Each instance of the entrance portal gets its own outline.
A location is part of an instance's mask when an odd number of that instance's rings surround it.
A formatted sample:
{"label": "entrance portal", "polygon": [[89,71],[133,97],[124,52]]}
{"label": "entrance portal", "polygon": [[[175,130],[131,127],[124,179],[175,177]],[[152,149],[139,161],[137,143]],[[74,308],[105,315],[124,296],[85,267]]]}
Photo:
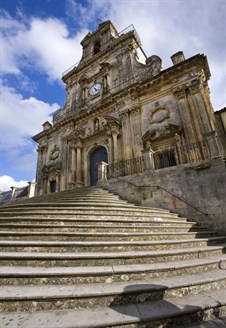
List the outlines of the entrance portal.
{"label": "entrance portal", "polygon": [[103,147],[99,147],[93,151],[90,157],[90,185],[93,186],[97,184],[98,180],[98,167],[97,163],[101,161],[108,163],[108,157],[106,149]]}
{"label": "entrance portal", "polygon": [[52,180],[54,181],[50,181],[50,191],[51,193],[56,192],[56,180]]}

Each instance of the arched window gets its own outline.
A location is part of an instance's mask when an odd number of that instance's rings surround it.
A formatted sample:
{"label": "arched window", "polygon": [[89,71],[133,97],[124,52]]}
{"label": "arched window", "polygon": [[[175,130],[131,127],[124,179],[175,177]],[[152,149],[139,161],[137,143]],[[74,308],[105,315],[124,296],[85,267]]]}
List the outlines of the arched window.
{"label": "arched window", "polygon": [[100,43],[98,40],[94,45],[94,55],[98,53],[99,51],[100,53]]}

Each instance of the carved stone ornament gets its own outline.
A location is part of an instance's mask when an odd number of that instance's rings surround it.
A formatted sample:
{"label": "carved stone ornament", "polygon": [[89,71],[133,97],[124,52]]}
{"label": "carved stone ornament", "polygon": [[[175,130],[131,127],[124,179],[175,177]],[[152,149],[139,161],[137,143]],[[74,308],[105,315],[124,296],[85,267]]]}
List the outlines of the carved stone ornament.
{"label": "carved stone ornament", "polygon": [[55,145],[51,151],[50,155],[50,159],[51,161],[55,161],[59,156],[59,148]]}
{"label": "carved stone ornament", "polygon": [[110,71],[112,66],[111,65],[110,63],[103,63],[105,62],[99,64],[100,66],[100,72],[104,74],[109,72]]}
{"label": "carved stone ornament", "polygon": [[121,126],[121,122],[117,119],[111,116],[107,116],[109,115],[105,116],[106,123],[106,127],[111,130],[115,129],[120,130]]}
{"label": "carved stone ornament", "polygon": [[149,73],[151,76],[155,76],[156,75],[161,71],[162,67],[162,62],[161,58],[155,55],[154,55],[150,57],[149,56],[146,60],[146,63],[148,67]]}
{"label": "carved stone ornament", "polygon": [[182,132],[180,127],[176,125],[172,124],[168,124],[168,125],[164,127],[164,130],[157,129],[149,130],[143,135],[142,139],[144,146],[145,149],[153,143],[154,141],[171,137],[176,135],[177,140],[178,142],[178,137],[180,136]]}
{"label": "carved stone ornament", "polygon": [[83,138],[85,135],[85,129],[82,127],[77,127],[76,130],[73,131],[65,138],[69,141],[74,141],[78,139],[79,138]]}
{"label": "carved stone ornament", "polygon": [[57,161],[49,165],[45,165],[42,169],[42,174],[43,178],[45,178],[49,177],[50,174],[55,174],[55,175],[59,174],[62,168],[62,163],[59,161]]}
{"label": "carved stone ornament", "polygon": [[186,91],[185,86],[183,86],[181,87],[173,88],[172,91],[176,99],[179,100],[184,99],[186,96]]}
{"label": "carved stone ornament", "polygon": [[79,79],[78,81],[80,85],[85,85],[87,82],[89,78],[86,74],[83,74]]}
{"label": "carved stone ornament", "polygon": [[167,108],[163,106],[159,106],[153,110],[152,111],[149,116],[150,124],[161,123],[165,121],[170,118],[170,110]]}

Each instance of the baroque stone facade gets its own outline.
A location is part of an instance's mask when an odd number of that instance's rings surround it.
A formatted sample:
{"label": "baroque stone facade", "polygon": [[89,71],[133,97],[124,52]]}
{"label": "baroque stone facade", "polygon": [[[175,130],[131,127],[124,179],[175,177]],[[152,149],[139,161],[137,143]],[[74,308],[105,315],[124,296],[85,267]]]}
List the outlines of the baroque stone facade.
{"label": "baroque stone facade", "polygon": [[[32,138],[38,143],[37,184],[37,194],[41,194],[56,191],[85,186],[96,185],[98,178],[98,172],[97,163],[102,162],[110,164],[139,157],[145,154],[153,154],[180,146],[190,145],[207,139],[210,156],[215,157],[220,155],[222,146],[216,136],[216,122],[209,95],[208,83],[210,73],[206,56],[199,54],[187,59],[181,51],[172,56],[173,66],[166,69],[162,69],[162,61],[158,56],[154,55],[147,57],[142,49],[140,40],[133,26],[119,33],[109,20],[100,24],[96,31],[88,33],[81,42],[83,53],[80,62],[63,74],[63,80],[66,85],[66,100],[64,106],[55,112],[52,125],[46,121],[43,125],[43,131]],[[179,160],[175,157],[175,163]]]}

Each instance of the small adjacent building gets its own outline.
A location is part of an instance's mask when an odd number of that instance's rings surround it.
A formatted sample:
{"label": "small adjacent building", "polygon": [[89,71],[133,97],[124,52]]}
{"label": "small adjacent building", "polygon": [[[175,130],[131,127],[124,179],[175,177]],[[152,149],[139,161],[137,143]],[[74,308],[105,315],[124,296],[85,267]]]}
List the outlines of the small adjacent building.
{"label": "small adjacent building", "polygon": [[[109,178],[138,172],[147,169],[159,169],[166,166],[179,165],[193,161],[200,161],[208,158],[220,156],[226,152],[218,135],[215,115],[211,104],[208,85],[210,74],[207,58],[202,53],[186,59],[182,50],[172,56],[172,66],[164,70],[161,58],[155,55],[147,56],[142,48],[140,39],[135,29],[131,26],[119,33],[110,21],[101,22],[96,31],[88,33],[81,42],[83,53],[79,63],[64,73],[62,79],[66,86],[66,100],[64,106],[55,112],[52,123],[46,121],[43,125],[43,131],[32,137],[38,144],[38,157],[36,181],[37,185],[36,193],[41,194],[85,186],[97,185],[97,180],[104,176]],[[99,170],[106,170],[103,175]]]}

